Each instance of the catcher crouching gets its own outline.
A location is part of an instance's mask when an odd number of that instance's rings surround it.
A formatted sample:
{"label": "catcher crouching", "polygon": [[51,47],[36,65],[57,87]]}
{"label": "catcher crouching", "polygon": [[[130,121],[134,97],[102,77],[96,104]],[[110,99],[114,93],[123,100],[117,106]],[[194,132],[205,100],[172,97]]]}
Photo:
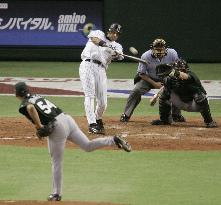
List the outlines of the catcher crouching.
{"label": "catcher crouching", "polygon": [[164,87],[160,92],[159,99],[159,109],[160,119],[152,121],[151,125],[169,125],[172,123],[171,110],[171,104],[174,104],[178,108],[185,111],[192,112],[200,112],[204,120],[204,122],[207,128],[212,128],[217,127],[216,123],[213,119],[211,115],[210,109],[206,95],[207,94],[200,81],[196,74],[190,70],[185,60],[180,59],[172,64],[162,64],[157,66],[156,69],[157,74],[161,79],[163,83]]}
{"label": "catcher crouching", "polygon": [[131,152],[131,148],[130,144],[121,137],[116,135],[90,140],[88,138],[80,129],[73,118],[70,115],[63,113],[61,109],[54,104],[48,100],[40,96],[41,95],[31,94],[27,85],[23,82],[20,82],[15,85],[15,93],[17,98],[21,100],[21,104],[19,108],[19,112],[24,115],[35,125],[36,129],[36,134],[40,140],[41,138],[47,137],[49,153],[50,153],[52,164],[52,193],[48,197],[48,201],[60,201],[62,192],[62,172],[63,156],[65,145],[66,140],[69,140],[74,143],[80,146],[84,150],[88,152],[101,148],[105,146],[116,146],[120,149],[122,149],[127,152]]}

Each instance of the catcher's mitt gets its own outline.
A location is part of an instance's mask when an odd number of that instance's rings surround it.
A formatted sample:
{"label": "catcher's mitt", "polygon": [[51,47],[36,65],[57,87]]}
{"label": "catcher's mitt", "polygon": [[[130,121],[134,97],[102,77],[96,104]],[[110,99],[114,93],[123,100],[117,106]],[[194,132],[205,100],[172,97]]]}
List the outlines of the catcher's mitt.
{"label": "catcher's mitt", "polygon": [[54,122],[50,122],[46,125],[45,125],[42,127],[38,129],[37,128],[36,134],[39,139],[43,139],[41,138],[46,137],[48,136],[53,132],[54,128],[55,127]]}
{"label": "catcher's mitt", "polygon": [[156,67],[156,75],[157,73],[158,77],[163,78],[167,76],[173,77],[177,77],[178,78],[180,74],[178,70],[177,69],[173,69],[175,68],[171,65],[169,64],[161,64],[157,66]]}
{"label": "catcher's mitt", "polygon": [[157,65],[156,68],[156,74],[160,77],[164,77],[168,76],[171,72],[173,68],[172,67],[171,65],[167,64],[159,64],[161,65]]}

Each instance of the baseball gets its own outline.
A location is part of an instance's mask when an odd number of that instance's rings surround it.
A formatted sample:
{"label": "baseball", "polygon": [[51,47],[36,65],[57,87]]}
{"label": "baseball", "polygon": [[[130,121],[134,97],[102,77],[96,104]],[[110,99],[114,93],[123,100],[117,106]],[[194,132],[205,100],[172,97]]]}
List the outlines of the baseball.
{"label": "baseball", "polygon": [[132,54],[137,55],[138,53],[137,49],[133,47],[130,47],[129,50]]}

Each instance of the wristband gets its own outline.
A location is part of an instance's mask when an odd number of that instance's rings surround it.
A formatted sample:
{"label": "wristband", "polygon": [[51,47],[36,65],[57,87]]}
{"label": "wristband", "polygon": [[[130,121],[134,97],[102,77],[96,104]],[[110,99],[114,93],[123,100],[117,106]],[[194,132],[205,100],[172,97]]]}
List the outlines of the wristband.
{"label": "wristband", "polygon": [[102,40],[100,40],[98,44],[100,46],[105,47],[106,46],[106,42]]}

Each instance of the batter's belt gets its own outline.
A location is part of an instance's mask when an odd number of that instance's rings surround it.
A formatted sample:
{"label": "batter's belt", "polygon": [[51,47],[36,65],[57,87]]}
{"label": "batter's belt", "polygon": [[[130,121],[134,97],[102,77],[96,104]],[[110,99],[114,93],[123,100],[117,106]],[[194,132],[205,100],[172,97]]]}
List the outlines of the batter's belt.
{"label": "batter's belt", "polygon": [[92,62],[101,66],[104,67],[102,63],[103,62],[97,61],[99,60],[89,59],[85,59],[85,61],[90,62]]}

